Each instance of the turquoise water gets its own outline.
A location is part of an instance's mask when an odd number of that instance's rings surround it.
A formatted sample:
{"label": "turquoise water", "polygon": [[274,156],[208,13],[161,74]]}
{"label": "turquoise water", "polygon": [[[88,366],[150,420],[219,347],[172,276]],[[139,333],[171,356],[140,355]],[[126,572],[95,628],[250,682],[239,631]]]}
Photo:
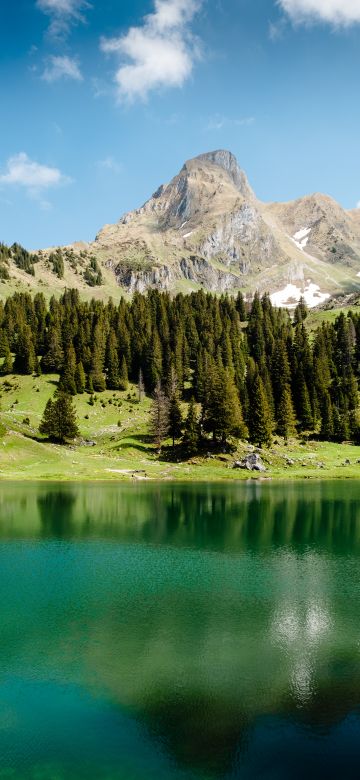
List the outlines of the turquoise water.
{"label": "turquoise water", "polygon": [[75,778],[137,780],[209,780],[213,778],[265,778],[360,777],[360,482],[309,483],[292,484],[186,485],[162,484],[90,485],[0,484],[0,778],[59,780]]}

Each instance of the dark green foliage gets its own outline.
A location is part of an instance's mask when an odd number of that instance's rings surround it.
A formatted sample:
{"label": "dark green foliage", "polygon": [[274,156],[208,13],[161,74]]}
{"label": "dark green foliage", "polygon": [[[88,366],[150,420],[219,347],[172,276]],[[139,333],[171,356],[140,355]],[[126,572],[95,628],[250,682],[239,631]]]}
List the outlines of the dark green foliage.
{"label": "dark green foliage", "polygon": [[204,404],[203,426],[205,431],[212,432],[214,441],[220,440],[224,444],[230,435],[245,439],[247,435],[247,430],[243,418],[241,406],[238,394],[231,371],[223,367],[218,361],[218,365],[210,364],[205,375],[205,380],[207,388],[206,397]]}
{"label": "dark green foliage", "polygon": [[60,373],[63,365],[64,355],[62,344],[62,335],[60,329],[56,324],[52,324],[46,333],[45,338],[44,353],[40,363],[42,371],[45,373]]}
{"label": "dark green foliage", "polygon": [[200,438],[198,416],[196,410],[196,405],[193,397],[192,397],[189,404],[187,416],[185,420],[184,427],[183,442],[189,455],[193,455],[198,451]]}
{"label": "dark green foliage", "polygon": [[109,334],[107,343],[106,358],[107,377],[106,380],[107,388],[115,390],[119,388],[119,383],[120,379],[119,372],[119,365],[117,341],[114,330],[112,329]]}
{"label": "dark green foliage", "polygon": [[11,353],[9,348],[7,345],[6,350],[4,356],[4,360],[2,365],[1,368],[1,374],[5,376],[6,375],[11,374],[13,370],[13,361]]}
{"label": "dark green foliage", "polygon": [[62,444],[69,440],[73,440],[79,433],[77,425],[76,414],[71,398],[67,394],[60,392],[47,402],[39,429],[41,433],[53,441]]}
{"label": "dark green foliage", "polygon": [[26,375],[31,374],[36,370],[37,365],[37,361],[31,329],[29,325],[23,325],[20,331],[19,330],[16,346],[16,353],[14,363],[14,372],[17,373]]}
{"label": "dark green foliage", "polygon": [[91,364],[91,370],[90,375],[92,383],[93,390],[96,392],[103,392],[106,386],[104,373],[103,372],[103,363],[101,357],[101,352],[99,347],[95,345]]}
{"label": "dark green foliage", "polygon": [[84,394],[86,387],[86,377],[82,362],[80,361],[76,366],[74,378],[75,378],[75,382],[76,388],[78,394]]}
{"label": "dark green foliage", "polygon": [[[173,406],[173,439],[180,438],[179,405],[193,395],[199,418],[201,435],[223,445],[231,436],[246,438],[248,428],[252,442],[269,443],[273,429],[286,438],[294,433],[294,413],[298,431],[321,435],[325,438],[338,440],[359,435],[358,414],[358,382],[360,374],[360,315],[354,311],[348,316],[340,315],[332,325],[324,323],[309,337],[303,323],[305,313],[301,305],[293,323],[287,310],[274,309],[268,296],[255,295],[252,303],[245,303],[241,294],[235,298],[225,295],[217,297],[203,291],[173,296],[153,290],[146,295],[134,294],[131,301],[82,301],[77,290],[66,290],[60,299],[53,297],[47,305],[43,294],[16,293],[0,305],[0,355],[8,372],[13,355],[13,373],[45,372],[60,375],[59,388],[71,394],[101,392],[107,387],[115,390],[126,390],[130,382],[138,385],[138,396],[141,401],[145,391],[153,393],[159,382],[168,394],[172,370],[177,376],[177,399]],[[63,259],[82,272],[89,266],[95,274],[95,261],[85,252],[76,255],[69,250],[61,250]],[[13,250],[0,246],[0,261],[11,262]],[[15,251],[17,258],[26,257],[18,247]]]}
{"label": "dark green foliage", "polygon": [[128,372],[126,359],[124,355],[123,356],[121,362],[119,373],[119,389],[122,390],[126,390],[128,386]]}
{"label": "dark green foliage", "polygon": [[182,430],[182,424],[183,422],[180,404],[179,387],[178,379],[174,368],[172,366],[170,373],[167,395],[168,399],[169,433],[172,439],[174,449],[175,439],[181,438]]}
{"label": "dark green foliage", "polygon": [[71,395],[76,395],[78,391],[75,377],[76,369],[76,356],[74,348],[71,343],[66,349],[62,371],[59,380],[59,389],[65,393]]}
{"label": "dark green foliage", "polygon": [[305,301],[303,297],[301,297],[299,302],[296,307],[294,313],[294,323],[298,324],[303,322],[307,317],[308,315],[308,309]]}
{"label": "dark green foliage", "polygon": [[158,381],[154,391],[151,412],[151,420],[150,427],[157,449],[160,450],[163,440],[168,436],[169,430],[169,401],[161,386],[160,381]]}
{"label": "dark green foliage", "polygon": [[296,430],[296,420],[291,395],[291,391],[289,385],[285,385],[282,392],[278,406],[277,419],[277,431],[279,435],[284,437],[285,441],[287,441],[289,437],[295,434]]}
{"label": "dark green foliage", "polygon": [[20,245],[14,242],[10,250],[10,256],[13,261],[18,268],[33,276],[35,275],[34,265],[38,260],[37,256],[30,253]]}
{"label": "dark green foliage", "polygon": [[270,446],[272,440],[273,422],[269,405],[265,392],[263,383],[259,373],[255,378],[252,390],[252,396],[250,408],[249,423],[250,441],[259,447]]}
{"label": "dark green foliage", "polygon": [[53,273],[60,279],[63,279],[65,267],[64,266],[64,262],[62,250],[60,248],[55,251],[57,252],[52,252],[49,256],[49,263],[51,264]]}
{"label": "dark green foliage", "polygon": [[101,286],[103,282],[102,272],[96,259],[93,255],[90,259],[90,263],[83,273],[83,277],[85,281],[90,287]]}

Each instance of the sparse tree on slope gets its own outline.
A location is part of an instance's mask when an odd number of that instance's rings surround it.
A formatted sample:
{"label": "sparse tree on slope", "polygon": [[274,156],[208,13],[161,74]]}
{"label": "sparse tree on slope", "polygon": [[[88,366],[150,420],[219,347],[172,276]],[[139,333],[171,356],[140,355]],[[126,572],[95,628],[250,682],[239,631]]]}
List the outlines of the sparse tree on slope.
{"label": "sparse tree on slope", "polygon": [[42,434],[47,436],[53,441],[62,444],[69,440],[74,439],[79,433],[77,425],[76,412],[71,397],[64,393],[60,392],[47,402],[39,429]]}

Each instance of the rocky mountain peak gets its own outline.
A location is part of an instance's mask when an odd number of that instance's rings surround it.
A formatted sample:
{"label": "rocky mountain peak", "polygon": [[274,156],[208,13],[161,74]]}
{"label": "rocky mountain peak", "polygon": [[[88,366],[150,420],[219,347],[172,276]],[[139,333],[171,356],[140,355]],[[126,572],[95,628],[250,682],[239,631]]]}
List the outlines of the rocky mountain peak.
{"label": "rocky mountain peak", "polygon": [[230,211],[240,203],[244,201],[254,203],[256,199],[245,174],[239,166],[235,157],[231,152],[224,150],[217,150],[202,154],[187,161],[179,172],[167,185],[162,185],[137,213],[146,213],[155,215],[160,229],[178,228],[185,222],[202,220],[204,216],[214,212],[218,213],[224,211],[224,206]]}
{"label": "rocky mountain peak", "polygon": [[284,306],[294,302],[305,290],[313,305],[327,299],[335,289],[357,289],[360,285],[360,212],[347,212],[329,196],[317,193],[286,203],[263,203],[257,199],[234,155],[228,150],[219,149],[207,152],[188,160],[170,182],[162,185],[142,207],[123,216],[117,224],[103,227],[91,249],[107,268],[112,269],[119,284],[130,291],[156,287],[162,289],[190,289],[194,284],[218,291],[242,289],[251,292],[257,289],[270,291]]}
{"label": "rocky mountain peak", "polygon": [[235,186],[243,197],[247,199],[251,199],[255,197],[253,192],[249,184],[246,174],[240,167],[234,154],[227,150],[216,150],[210,152],[204,153],[194,158],[191,162],[195,164],[198,162],[201,163],[208,163],[222,168],[229,176]]}

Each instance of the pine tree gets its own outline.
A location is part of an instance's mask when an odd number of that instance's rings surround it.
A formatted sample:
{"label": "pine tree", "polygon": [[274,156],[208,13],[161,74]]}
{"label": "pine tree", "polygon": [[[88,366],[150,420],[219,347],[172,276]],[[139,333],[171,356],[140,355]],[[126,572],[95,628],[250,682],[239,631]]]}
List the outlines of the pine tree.
{"label": "pine tree", "polygon": [[169,401],[161,386],[160,381],[158,381],[154,391],[151,412],[150,428],[158,450],[160,451],[162,442],[167,437],[169,430]]}
{"label": "pine tree", "polygon": [[139,371],[138,382],[138,399],[140,404],[142,400],[144,395],[145,390],[143,378],[143,374],[141,369],[141,367]]}
{"label": "pine tree", "polygon": [[170,371],[170,375],[168,384],[167,393],[169,404],[169,433],[172,439],[173,449],[175,445],[175,440],[181,436],[182,430],[182,423],[183,423],[181,410],[177,375],[173,366]]}
{"label": "pine tree", "polygon": [[304,297],[302,296],[294,311],[294,322],[295,324],[299,324],[301,323],[307,318],[308,314],[308,310]]}
{"label": "pine tree", "polygon": [[117,342],[114,330],[111,330],[108,338],[107,347],[107,354],[106,359],[107,373],[106,384],[109,389],[117,390],[119,387],[120,376],[119,378],[119,362],[117,348]]}
{"label": "pine tree", "polygon": [[59,390],[70,395],[76,395],[77,389],[75,377],[76,369],[76,354],[72,343],[66,348],[63,368],[59,380]]}
{"label": "pine tree", "polygon": [[41,360],[41,368],[44,373],[60,373],[63,365],[64,355],[61,342],[61,335],[59,327],[53,325],[50,330],[46,338],[47,345],[45,353]]}
{"label": "pine tree", "polygon": [[287,441],[289,437],[295,434],[296,430],[296,420],[292,402],[290,387],[286,385],[283,390],[278,406],[277,421],[277,430],[280,436],[284,437],[285,441]]}
{"label": "pine tree", "polygon": [[146,384],[151,392],[155,389],[157,384],[161,379],[163,375],[163,367],[161,343],[157,329],[155,328],[147,349],[146,362]]}
{"label": "pine tree", "polygon": [[94,390],[92,378],[91,374],[88,374],[86,378],[86,391],[92,396],[94,392]]}
{"label": "pine tree", "polygon": [[199,424],[195,401],[193,397],[192,397],[189,404],[187,416],[185,420],[184,427],[183,442],[187,450],[190,455],[194,454],[198,451],[200,438],[199,431]]}
{"label": "pine tree", "polygon": [[286,387],[289,384],[291,377],[290,367],[286,348],[286,344],[282,338],[276,344],[272,360],[272,368],[271,373],[273,394],[275,405],[275,410],[277,410]]}
{"label": "pine tree", "polygon": [[333,411],[330,394],[327,390],[322,397],[321,402],[320,408],[321,416],[321,430],[320,432],[323,438],[327,440],[332,440],[334,433],[334,426]]}
{"label": "pine tree", "polygon": [[350,434],[349,413],[344,413],[340,414],[338,409],[335,407],[333,407],[333,422],[334,436],[335,440],[340,442],[345,441],[349,439]]}
{"label": "pine tree", "polygon": [[209,396],[206,403],[206,407],[203,411],[204,425],[205,430],[211,431],[215,442],[219,437],[224,445],[231,434],[240,438],[245,438],[249,435],[243,419],[239,396],[233,378],[232,373],[226,369],[219,363],[217,367],[212,367],[208,379],[208,384]]}
{"label": "pine tree", "polygon": [[8,344],[5,348],[4,360],[2,365],[1,368],[1,374],[5,376],[6,375],[11,374],[13,370],[13,361],[9,346]]}
{"label": "pine tree", "polygon": [[83,394],[85,390],[86,386],[86,377],[82,362],[81,361],[76,365],[75,376],[75,381],[76,389],[78,394]]}
{"label": "pine tree", "polygon": [[72,402],[71,397],[64,393],[60,392],[47,402],[39,429],[42,434],[47,436],[53,441],[62,444],[68,440],[72,440],[79,434],[76,417],[76,412]]}
{"label": "pine tree", "polygon": [[246,310],[244,298],[241,292],[239,292],[236,299],[236,308],[239,314],[240,321],[245,322],[247,318],[246,314]]}
{"label": "pine tree", "polygon": [[250,399],[249,420],[250,441],[259,447],[266,446],[270,446],[272,438],[273,423],[269,405],[266,396],[262,380],[259,374],[255,378],[252,389],[252,394]]}
{"label": "pine tree", "polygon": [[308,430],[312,428],[313,422],[313,414],[311,406],[309,391],[304,376],[303,370],[301,367],[297,375],[296,390],[296,397],[297,415],[301,430]]}
{"label": "pine tree", "polygon": [[9,341],[6,332],[2,329],[0,329],[0,357],[5,357],[6,353],[9,348]]}
{"label": "pine tree", "polygon": [[126,390],[128,386],[128,372],[126,359],[124,355],[123,356],[121,362],[121,364],[119,374],[119,389],[122,390]]}
{"label": "pine tree", "polygon": [[102,361],[99,347],[95,346],[92,357],[91,369],[90,374],[92,382],[94,392],[103,392],[105,389],[105,378],[103,372],[103,365]]}
{"label": "pine tree", "polygon": [[16,353],[14,363],[14,372],[17,373],[27,375],[31,374],[36,370],[37,364],[32,334],[30,326],[26,325],[20,330],[16,347]]}

